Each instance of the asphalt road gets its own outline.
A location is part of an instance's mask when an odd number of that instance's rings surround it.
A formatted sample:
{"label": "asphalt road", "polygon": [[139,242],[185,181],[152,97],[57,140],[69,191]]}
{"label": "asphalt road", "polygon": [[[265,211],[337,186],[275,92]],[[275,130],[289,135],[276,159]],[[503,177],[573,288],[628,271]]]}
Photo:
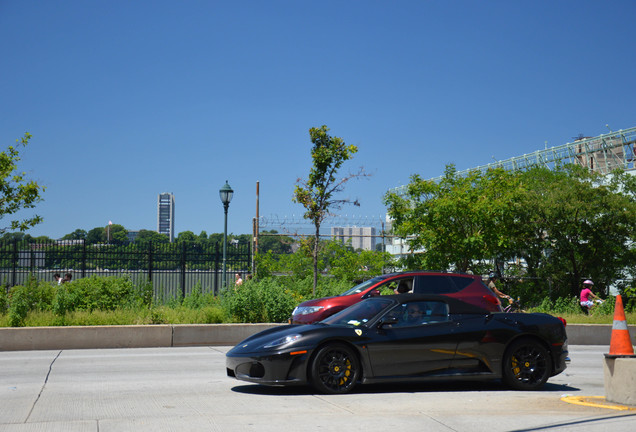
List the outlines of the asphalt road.
{"label": "asphalt road", "polygon": [[33,431],[96,432],[153,431],[333,431],[489,431],[636,431],[636,410],[626,411],[567,403],[560,399],[564,396],[604,396],[603,359],[607,346],[570,346],[572,363],[564,373],[551,379],[541,392],[522,392],[509,390],[499,383],[463,383],[361,386],[354,394],[330,396],[316,394],[309,388],[270,388],[241,382],[225,377],[224,354],[230,347],[204,347],[0,352],[0,431],[29,432]]}

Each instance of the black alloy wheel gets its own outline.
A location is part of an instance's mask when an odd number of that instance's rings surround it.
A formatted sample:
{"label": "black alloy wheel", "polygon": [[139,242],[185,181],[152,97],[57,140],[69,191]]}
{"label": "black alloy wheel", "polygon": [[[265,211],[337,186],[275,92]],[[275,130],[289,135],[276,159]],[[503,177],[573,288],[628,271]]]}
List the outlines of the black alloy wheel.
{"label": "black alloy wheel", "polygon": [[336,343],[321,347],[314,357],[311,366],[311,382],[315,389],[321,393],[336,394],[341,394],[350,392],[356,384],[360,375],[360,364],[353,349],[343,344],[334,344]]}
{"label": "black alloy wheel", "polygon": [[518,390],[536,390],[542,387],[550,376],[552,368],[552,363],[550,355],[546,348],[539,341],[528,339],[522,339],[513,342],[507,350],[504,357],[503,370],[503,378],[505,383],[511,387]]}

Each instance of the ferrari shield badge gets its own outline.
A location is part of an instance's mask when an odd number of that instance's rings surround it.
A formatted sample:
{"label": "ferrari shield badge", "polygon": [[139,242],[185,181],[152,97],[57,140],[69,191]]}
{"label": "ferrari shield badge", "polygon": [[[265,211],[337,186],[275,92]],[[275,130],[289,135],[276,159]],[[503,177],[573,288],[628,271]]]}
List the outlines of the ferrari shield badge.
{"label": "ferrari shield badge", "polygon": [[359,336],[363,335],[362,334],[362,330],[358,329],[355,329],[355,333]]}

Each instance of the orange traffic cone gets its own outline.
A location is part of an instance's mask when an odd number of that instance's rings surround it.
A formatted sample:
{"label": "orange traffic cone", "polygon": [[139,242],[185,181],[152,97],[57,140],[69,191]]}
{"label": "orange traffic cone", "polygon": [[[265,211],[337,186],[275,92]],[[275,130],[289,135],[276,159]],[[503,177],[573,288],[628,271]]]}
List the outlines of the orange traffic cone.
{"label": "orange traffic cone", "polygon": [[609,356],[634,356],[634,351],[627,326],[622,300],[621,295],[616,296],[615,310],[612,331]]}

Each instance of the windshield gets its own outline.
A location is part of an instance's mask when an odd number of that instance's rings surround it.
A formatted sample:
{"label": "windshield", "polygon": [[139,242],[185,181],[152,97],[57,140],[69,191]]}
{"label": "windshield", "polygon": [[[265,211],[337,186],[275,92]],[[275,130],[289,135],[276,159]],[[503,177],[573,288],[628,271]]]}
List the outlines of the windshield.
{"label": "windshield", "polygon": [[384,279],[380,277],[376,277],[369,280],[365,281],[360,284],[357,285],[341,294],[341,296],[343,296],[361,293],[362,292],[371,286],[374,285]]}
{"label": "windshield", "polygon": [[386,299],[372,298],[355,304],[346,309],[331,316],[320,322],[329,325],[357,326],[364,325],[390,306],[394,304],[393,301]]}

